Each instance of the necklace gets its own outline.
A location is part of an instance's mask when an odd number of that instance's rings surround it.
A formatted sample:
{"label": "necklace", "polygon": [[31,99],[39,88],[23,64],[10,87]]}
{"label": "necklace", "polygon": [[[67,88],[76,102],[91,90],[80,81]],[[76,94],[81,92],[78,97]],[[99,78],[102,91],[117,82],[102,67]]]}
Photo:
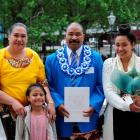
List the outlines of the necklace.
{"label": "necklace", "polygon": [[4,55],[4,57],[12,67],[19,68],[24,68],[28,66],[31,62],[33,55],[32,57],[32,53],[30,57],[30,55],[25,57],[21,59],[17,58],[11,56],[8,51],[5,50]]}
{"label": "necklace", "polygon": [[83,50],[84,54],[83,61],[80,65],[76,67],[76,69],[71,68],[69,64],[68,65],[68,60],[66,58],[64,54],[64,47],[61,48],[57,50],[57,58],[58,60],[62,71],[66,73],[71,76],[74,75],[80,75],[82,74],[89,68],[91,60],[91,48],[90,48],[87,46],[83,46]]}
{"label": "necklace", "polygon": [[20,59],[11,58],[7,59],[8,61],[11,65],[12,66],[16,68],[23,68],[28,66],[31,62],[32,61],[28,58]]}

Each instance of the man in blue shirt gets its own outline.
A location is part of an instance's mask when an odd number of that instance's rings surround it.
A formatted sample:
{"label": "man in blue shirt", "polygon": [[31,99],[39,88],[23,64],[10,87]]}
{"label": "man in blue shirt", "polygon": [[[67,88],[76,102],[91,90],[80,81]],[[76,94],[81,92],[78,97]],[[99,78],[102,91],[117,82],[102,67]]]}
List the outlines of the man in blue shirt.
{"label": "man in blue shirt", "polygon": [[[59,49],[54,53],[49,56],[48,57],[45,64],[46,72],[48,77],[48,81],[52,97],[53,97],[57,111],[56,123],[58,135],[60,140],[67,140],[72,136],[73,132],[74,124],[76,124],[79,133],[85,133],[92,132],[97,129],[97,124],[99,117],[99,113],[103,103],[104,99],[102,84],[102,64],[103,64],[101,56],[96,52],[92,50],[89,46],[83,44],[84,40],[84,35],[82,26],[79,23],[73,22],[67,28],[65,39],[66,39],[66,45],[63,47]],[[89,108],[84,110],[83,112],[83,116],[86,117],[90,117],[90,121],[88,122],[76,122],[78,123],[70,122],[64,122],[64,116],[69,117],[70,113],[64,105],[64,88],[67,87],[89,87],[90,89],[90,103]],[[75,58],[76,64],[73,62],[72,53],[76,54]],[[73,68],[73,65],[76,65],[76,68]]]}

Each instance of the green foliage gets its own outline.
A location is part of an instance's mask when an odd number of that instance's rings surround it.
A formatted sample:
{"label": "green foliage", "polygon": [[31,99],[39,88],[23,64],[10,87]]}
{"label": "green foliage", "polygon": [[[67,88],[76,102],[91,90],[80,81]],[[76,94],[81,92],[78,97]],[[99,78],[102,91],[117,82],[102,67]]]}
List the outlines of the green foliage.
{"label": "green foliage", "polygon": [[0,49],[3,48],[3,45],[0,41]]}
{"label": "green foliage", "polygon": [[[108,24],[107,17],[110,13],[111,9],[117,17],[116,21],[116,25],[120,23],[127,22],[127,23],[134,22],[139,22],[140,16],[140,1],[138,0],[124,0],[15,0],[7,0],[9,1],[4,0],[0,0],[0,21],[4,26],[5,33],[7,31],[8,27],[10,27],[13,23],[18,21],[22,22],[26,24],[28,28],[29,42],[29,46],[35,48],[41,45],[42,39],[52,38],[50,39],[55,42],[61,40],[63,37],[63,33],[70,22],[76,21],[81,23],[85,29],[93,27],[101,27],[105,29],[109,26]],[[56,35],[56,32],[59,32],[59,36]],[[41,34],[45,34],[45,36],[43,35]]]}

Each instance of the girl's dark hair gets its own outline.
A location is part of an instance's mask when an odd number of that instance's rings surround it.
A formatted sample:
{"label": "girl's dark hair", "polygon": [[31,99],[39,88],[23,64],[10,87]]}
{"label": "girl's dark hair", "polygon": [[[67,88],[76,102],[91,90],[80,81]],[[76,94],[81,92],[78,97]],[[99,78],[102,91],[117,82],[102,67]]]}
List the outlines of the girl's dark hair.
{"label": "girl's dark hair", "polygon": [[27,33],[27,28],[25,24],[18,22],[16,23],[14,23],[8,30],[8,35],[10,35],[15,27],[17,27],[17,26],[25,28],[25,29]]}
{"label": "girl's dark hair", "polygon": [[28,87],[26,92],[26,96],[29,96],[31,92],[33,89],[39,87],[37,88],[41,88],[45,95],[47,94],[43,86],[39,83],[35,83],[33,84],[32,84]]}
{"label": "girl's dark hair", "polygon": [[116,37],[119,36],[126,36],[130,42],[132,44],[136,44],[136,38],[132,32],[131,33],[131,29],[129,25],[127,24],[122,24],[118,26],[118,32],[116,36]]}

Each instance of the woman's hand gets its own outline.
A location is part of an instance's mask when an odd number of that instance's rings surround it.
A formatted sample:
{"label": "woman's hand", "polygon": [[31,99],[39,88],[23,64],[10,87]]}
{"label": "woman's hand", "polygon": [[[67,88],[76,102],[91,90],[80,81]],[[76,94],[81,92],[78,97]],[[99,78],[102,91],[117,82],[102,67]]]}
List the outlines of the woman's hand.
{"label": "woman's hand", "polygon": [[94,110],[94,109],[91,105],[88,110],[85,110],[83,111],[84,115],[82,116],[86,117],[89,117],[93,114]]}
{"label": "woman's hand", "polygon": [[21,115],[23,117],[27,116],[26,115],[26,111],[23,105],[19,102],[15,100],[12,104],[12,107],[14,111],[16,114],[17,115]]}
{"label": "woman's hand", "polygon": [[47,111],[49,115],[49,120],[50,122],[54,122],[56,118],[55,106],[54,103],[48,103],[47,107]]}
{"label": "woman's hand", "polygon": [[130,104],[130,110],[133,112],[140,112],[140,107],[138,106],[134,103]]}
{"label": "woman's hand", "polygon": [[140,96],[136,95],[132,95],[134,96],[130,97],[134,100],[133,101],[135,104],[136,105],[140,107]]}
{"label": "woman's hand", "polygon": [[47,106],[47,112],[49,115],[49,120],[50,122],[54,122],[56,118],[55,104],[51,96],[50,91],[48,87],[49,86],[45,86],[44,89],[46,90],[47,96],[46,94]]}
{"label": "woman's hand", "polygon": [[4,105],[0,104],[0,112],[4,111],[3,110],[3,106]]}
{"label": "woman's hand", "polygon": [[134,112],[140,112],[140,97],[138,95],[135,95],[131,96],[131,97],[133,101],[133,102],[130,106],[130,110]]}

